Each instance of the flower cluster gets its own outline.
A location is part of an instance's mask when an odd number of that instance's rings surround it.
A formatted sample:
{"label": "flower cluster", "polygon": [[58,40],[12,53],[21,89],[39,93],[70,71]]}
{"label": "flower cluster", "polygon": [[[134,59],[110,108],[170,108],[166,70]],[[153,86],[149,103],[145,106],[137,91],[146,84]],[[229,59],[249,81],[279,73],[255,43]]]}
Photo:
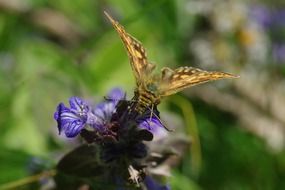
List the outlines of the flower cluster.
{"label": "flower cluster", "polygon": [[[108,95],[105,101],[100,103],[93,107],[83,100],[78,97],[73,97],[69,99],[70,108],[66,107],[62,102],[57,107],[57,109],[54,115],[54,119],[57,121],[58,125],[59,134],[64,131],[66,136],[67,137],[72,138],[78,135],[82,130],[88,126],[92,128],[97,132],[101,134],[108,134],[108,132],[111,132],[109,127],[112,123],[112,118],[116,112],[116,107],[120,101],[126,101],[125,95],[121,89],[115,88]],[[163,127],[162,123],[160,122],[159,118],[155,117],[149,117],[150,113],[146,113],[146,114],[142,116],[137,118],[138,126],[142,129],[146,129],[153,133]]]}
{"label": "flower cluster", "polygon": [[285,47],[284,34],[285,20],[283,19],[285,15],[285,11],[284,8],[274,8],[270,7],[260,4],[256,4],[251,8],[251,12],[250,16],[259,24],[268,35],[269,36],[272,43],[271,47],[272,55],[273,59],[278,62],[283,63],[285,62]]}
{"label": "flower cluster", "polygon": [[[165,130],[159,118],[159,113],[156,108],[153,110],[154,114],[149,111],[141,115],[134,114],[130,107],[130,101],[126,101],[125,93],[121,90],[115,87],[107,96],[104,101],[94,106],[78,97],[72,97],[69,101],[70,107],[66,107],[63,103],[59,104],[53,118],[57,121],[59,134],[63,132],[69,139],[79,135],[91,146],[98,148],[99,160],[97,165],[103,168],[108,167],[101,179],[111,181],[115,184],[122,186],[131,184],[153,190],[158,190],[169,189],[169,186],[162,186],[156,183],[147,173],[145,163],[142,162],[148,155],[148,148],[144,142],[153,140],[153,137],[158,135]],[[65,165],[61,162],[67,162],[68,158],[61,161],[60,165]]]}

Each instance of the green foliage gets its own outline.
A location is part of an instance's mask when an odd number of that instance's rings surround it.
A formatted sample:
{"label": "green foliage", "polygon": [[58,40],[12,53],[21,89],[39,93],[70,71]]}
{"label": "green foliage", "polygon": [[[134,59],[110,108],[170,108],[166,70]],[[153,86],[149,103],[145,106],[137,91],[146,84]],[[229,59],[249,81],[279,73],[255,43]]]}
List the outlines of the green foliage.
{"label": "green foliage", "polygon": [[[128,97],[132,97],[134,81],[128,62],[128,58],[119,38],[102,14],[105,9],[118,18],[128,31],[141,41],[147,49],[150,60],[154,61],[158,67],[166,66],[176,67],[180,64],[189,63],[192,56],[188,51],[190,39],[198,22],[195,17],[185,13],[184,7],[188,1],[159,0],[155,1],[133,0],[119,1],[111,0],[107,1],[71,0],[27,0],[28,12],[12,11],[4,7],[0,14],[0,166],[0,184],[18,180],[29,175],[27,167],[30,158],[34,156],[45,156],[54,162],[54,152],[66,152],[70,144],[57,135],[56,123],[53,119],[53,114],[58,103],[72,96],[78,96],[97,101],[111,88],[117,86],[123,87],[127,92]],[[196,147],[196,169],[193,165],[194,155],[188,152],[172,176],[170,182],[173,188],[178,190],[221,189],[285,189],[285,152],[272,153],[264,141],[253,134],[241,129],[235,117],[210,106],[197,100],[191,100],[195,114],[191,115],[192,123],[196,120],[199,132],[192,133],[200,140],[201,147]],[[52,30],[43,28],[33,21],[31,16],[33,12],[43,9],[50,9],[61,14],[75,26],[79,37],[68,41],[63,40]],[[180,105],[178,113],[184,108]],[[189,101],[185,96],[185,102]]]}
{"label": "green foliage", "polygon": [[0,157],[1,161],[0,166],[1,172],[2,170],[0,177],[0,184],[2,184],[5,182],[16,180],[24,177],[28,174],[27,173],[25,165],[27,165],[28,164],[29,156],[28,154],[19,150],[15,151],[6,149],[2,147],[1,150]]}
{"label": "green foliage", "polygon": [[282,187],[279,180],[285,175],[283,173],[278,171],[279,165],[274,154],[271,154],[263,141],[252,134],[240,129],[231,121],[232,116],[225,113],[218,113],[212,108],[200,103],[193,105],[198,108],[197,112],[199,112],[198,121],[200,128],[201,141],[204,166],[199,180],[199,184],[206,189],[222,189],[226,188],[235,189],[278,189]]}

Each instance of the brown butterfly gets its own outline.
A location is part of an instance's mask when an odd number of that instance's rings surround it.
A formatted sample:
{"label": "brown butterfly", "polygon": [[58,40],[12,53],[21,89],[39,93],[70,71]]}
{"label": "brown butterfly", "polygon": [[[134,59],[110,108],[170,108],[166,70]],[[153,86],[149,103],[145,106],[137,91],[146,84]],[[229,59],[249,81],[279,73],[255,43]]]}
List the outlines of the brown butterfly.
{"label": "brown butterfly", "polygon": [[132,107],[136,111],[140,114],[144,113],[148,109],[152,108],[158,104],[159,104],[161,98],[174,94],[184,89],[192,86],[210,81],[221,79],[232,78],[237,78],[237,76],[230,74],[222,72],[212,71],[206,71],[196,68],[184,66],[173,70],[167,67],[163,68],[159,75],[152,73],[156,66],[148,61],[146,52],[144,48],[140,42],[125,31],[124,27],[122,26],[109,15],[108,13],[104,12],[107,17],[111,22],[122,40],[124,45],[127,50],[133,72],[136,80],[136,84],[135,95],[133,99],[132,99],[134,103]]}

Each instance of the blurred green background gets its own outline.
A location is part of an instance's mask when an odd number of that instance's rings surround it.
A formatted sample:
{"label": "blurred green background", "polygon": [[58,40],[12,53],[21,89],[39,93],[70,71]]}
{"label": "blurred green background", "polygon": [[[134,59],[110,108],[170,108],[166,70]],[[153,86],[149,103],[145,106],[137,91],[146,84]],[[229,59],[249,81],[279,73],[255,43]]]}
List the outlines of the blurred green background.
{"label": "blurred green background", "polygon": [[128,61],[127,55],[117,34],[103,14],[104,9],[120,22],[130,33],[142,42],[147,50],[149,59],[160,68],[167,66],[173,68],[180,66],[193,66],[208,70],[218,70],[240,75],[240,79],[220,81],[191,88],[164,100],[160,108],[161,112],[167,111],[175,114],[184,121],[186,133],[192,141],[192,149],[185,154],[178,166],[174,168],[170,183],[174,190],[223,189],[243,190],[256,189],[285,189],[285,153],[284,149],[285,127],[285,90],[284,86],[285,62],[285,9],[283,1],[222,1],[158,0],[154,1],[138,0],[128,0],[122,1],[105,0],[0,0],[0,178],[0,184],[16,181],[30,175],[30,163],[35,157],[43,159],[47,168],[54,166],[61,155],[73,147],[73,141],[57,135],[56,123],[52,117],[58,102],[66,102],[70,96],[78,96],[97,102],[113,87],[122,87],[131,99],[135,84]]}

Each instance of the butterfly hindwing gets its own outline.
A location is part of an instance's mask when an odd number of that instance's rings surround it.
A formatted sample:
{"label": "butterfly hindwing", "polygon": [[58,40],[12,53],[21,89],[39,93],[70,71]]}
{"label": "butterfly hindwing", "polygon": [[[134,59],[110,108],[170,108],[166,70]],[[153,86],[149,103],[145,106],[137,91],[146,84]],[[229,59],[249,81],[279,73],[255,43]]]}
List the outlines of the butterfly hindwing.
{"label": "butterfly hindwing", "polygon": [[178,69],[172,70],[168,68],[164,68],[162,71],[162,77],[160,86],[159,91],[160,96],[167,96],[175,93],[189,87],[199,84],[215,80],[229,78],[236,78],[236,76],[227,73],[214,71],[207,71],[196,68],[190,67],[179,67]]}

